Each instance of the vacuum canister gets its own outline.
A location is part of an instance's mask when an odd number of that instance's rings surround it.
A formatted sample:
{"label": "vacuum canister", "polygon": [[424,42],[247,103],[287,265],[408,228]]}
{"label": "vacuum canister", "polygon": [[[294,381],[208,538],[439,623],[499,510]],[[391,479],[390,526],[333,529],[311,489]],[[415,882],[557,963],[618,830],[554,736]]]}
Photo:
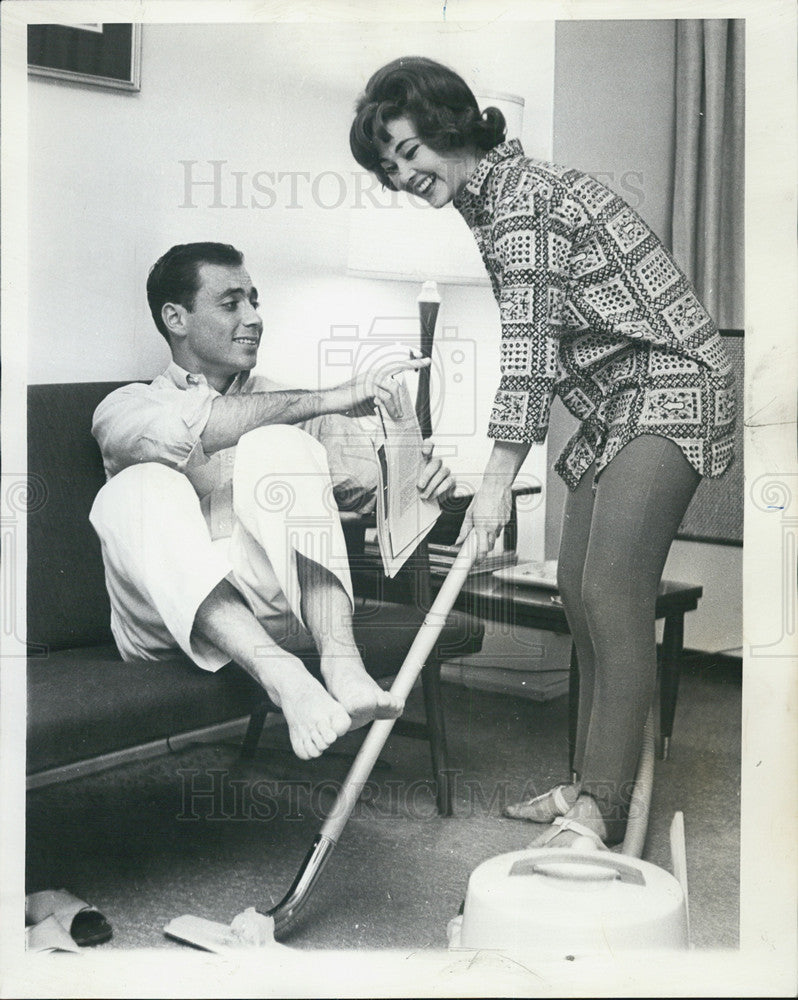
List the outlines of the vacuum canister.
{"label": "vacuum canister", "polygon": [[689,948],[687,910],[684,894],[678,880],[663,869],[637,858],[603,851],[580,851],[569,848],[542,848],[506,853],[483,862],[470,876],[462,917],[450,924],[450,947],[572,954],[633,949],[685,949]]}

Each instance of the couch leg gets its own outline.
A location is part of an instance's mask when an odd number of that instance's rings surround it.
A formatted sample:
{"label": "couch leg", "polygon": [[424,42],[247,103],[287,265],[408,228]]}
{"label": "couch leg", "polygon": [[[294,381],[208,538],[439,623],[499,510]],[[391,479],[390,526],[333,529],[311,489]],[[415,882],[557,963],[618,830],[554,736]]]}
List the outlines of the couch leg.
{"label": "couch leg", "polygon": [[242,760],[253,760],[264,725],[271,706],[267,700],[255,707],[250,716],[249,724],[241,745],[240,756]]}
{"label": "couch leg", "polygon": [[422,672],[422,685],[433,768],[437,789],[437,807],[441,816],[452,816],[452,791],[449,772],[440,678],[441,664],[434,660],[424,665]]}

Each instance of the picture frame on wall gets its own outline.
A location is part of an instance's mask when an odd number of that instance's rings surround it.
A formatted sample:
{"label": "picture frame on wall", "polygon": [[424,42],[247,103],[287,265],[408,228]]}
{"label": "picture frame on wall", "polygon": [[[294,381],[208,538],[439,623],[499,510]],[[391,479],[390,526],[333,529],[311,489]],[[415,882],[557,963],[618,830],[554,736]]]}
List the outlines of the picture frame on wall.
{"label": "picture frame on wall", "polygon": [[84,85],[134,92],[140,91],[141,24],[121,23],[88,23],[79,25],[55,24],[28,24],[28,74]]}

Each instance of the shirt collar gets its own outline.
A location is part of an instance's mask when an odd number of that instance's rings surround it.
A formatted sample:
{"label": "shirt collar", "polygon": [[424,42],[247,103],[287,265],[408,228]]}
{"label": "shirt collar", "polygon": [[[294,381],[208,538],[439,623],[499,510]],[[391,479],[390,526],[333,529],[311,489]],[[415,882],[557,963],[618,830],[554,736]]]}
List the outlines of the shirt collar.
{"label": "shirt collar", "polygon": [[[164,376],[180,389],[186,389],[198,385],[208,385],[205,375],[201,374],[190,373],[172,361],[164,372]],[[236,374],[235,378],[228,389],[227,394],[238,393],[249,378],[250,372],[245,370]]]}
{"label": "shirt collar", "polygon": [[[519,140],[513,139],[502,143],[487,152],[478,163],[462,190],[476,196],[480,194],[489,175],[496,164],[506,159],[523,154],[523,149]],[[454,203],[456,208],[460,199],[459,195]]]}

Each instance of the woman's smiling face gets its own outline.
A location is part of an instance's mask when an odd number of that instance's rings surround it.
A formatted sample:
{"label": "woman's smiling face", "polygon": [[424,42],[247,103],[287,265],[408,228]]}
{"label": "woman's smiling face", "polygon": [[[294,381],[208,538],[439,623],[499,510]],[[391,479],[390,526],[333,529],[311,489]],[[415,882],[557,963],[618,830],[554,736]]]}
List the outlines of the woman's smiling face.
{"label": "woman's smiling face", "polygon": [[479,156],[476,150],[466,148],[443,153],[430,148],[418,136],[416,127],[410,119],[401,116],[386,125],[391,137],[385,143],[379,139],[375,141],[380,157],[380,165],[395,189],[407,191],[423,199],[436,208],[443,207],[458,195],[476,166]]}

